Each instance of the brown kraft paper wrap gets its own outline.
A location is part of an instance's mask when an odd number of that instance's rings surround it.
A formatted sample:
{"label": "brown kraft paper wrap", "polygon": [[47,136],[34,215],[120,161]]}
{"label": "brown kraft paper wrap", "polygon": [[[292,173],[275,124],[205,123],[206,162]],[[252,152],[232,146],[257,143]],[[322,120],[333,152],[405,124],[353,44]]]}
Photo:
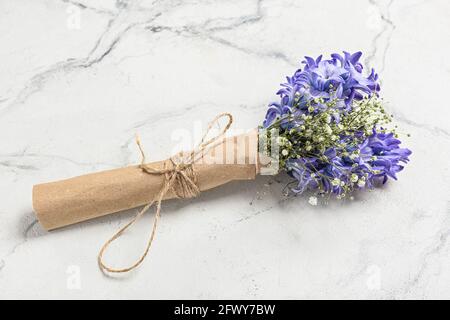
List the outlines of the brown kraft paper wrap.
{"label": "brown kraft paper wrap", "polygon": [[[39,221],[46,230],[51,230],[116,212],[142,206],[152,201],[158,194],[164,182],[165,174],[146,174],[138,165],[84,175],[59,181],[40,184],[33,186],[33,207]],[[258,170],[258,130],[253,130],[248,133],[228,138],[222,138],[217,144],[207,151],[201,161],[194,162],[193,169],[197,177],[197,185],[202,192],[236,180],[250,180],[255,179]],[[152,162],[148,165],[157,169],[163,168],[170,160]],[[176,194],[171,189],[165,194],[164,199],[176,198]]]}

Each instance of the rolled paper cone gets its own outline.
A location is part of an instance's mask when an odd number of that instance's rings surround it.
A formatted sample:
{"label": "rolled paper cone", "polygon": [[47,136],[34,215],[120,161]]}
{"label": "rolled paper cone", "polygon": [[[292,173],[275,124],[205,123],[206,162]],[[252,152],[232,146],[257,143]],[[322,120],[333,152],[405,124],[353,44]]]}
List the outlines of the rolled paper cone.
{"label": "rolled paper cone", "polygon": [[[164,182],[165,174],[149,174],[145,172],[138,166],[130,166],[128,167],[89,174],[59,181],[34,185],[32,193],[33,207],[39,221],[46,230],[51,230],[117,212],[141,206],[150,202],[158,195]],[[202,192],[236,180],[254,180],[259,169],[258,144],[258,130],[254,130],[245,134],[223,139],[217,144],[206,152],[204,156],[192,165],[197,178],[197,185]],[[167,160],[150,163],[151,168],[160,169],[172,161]],[[165,195],[164,199],[175,198],[176,194],[171,190]]]}

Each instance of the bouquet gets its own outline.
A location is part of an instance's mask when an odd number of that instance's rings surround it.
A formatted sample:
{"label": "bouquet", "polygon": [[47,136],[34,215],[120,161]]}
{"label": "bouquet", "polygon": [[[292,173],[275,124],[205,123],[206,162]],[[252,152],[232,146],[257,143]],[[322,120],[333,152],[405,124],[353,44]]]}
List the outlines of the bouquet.
{"label": "bouquet", "polygon": [[[285,171],[294,179],[289,184],[289,191],[295,195],[312,192],[309,202],[315,206],[318,202],[318,196],[334,196],[339,199],[350,197],[355,190],[370,189],[387,182],[388,178],[397,179],[397,173],[404,168],[403,164],[409,161],[410,150],[400,147],[396,126],[391,128],[392,116],[385,111],[377,75],[373,69],[365,76],[360,62],[361,52],[332,54],[330,59],[305,57],[303,70],[299,69],[278,90],[279,101],[269,105],[264,121],[260,127],[238,136],[228,137],[224,136],[234,120],[228,112],[218,115],[211,123],[197,147],[188,152],[181,152],[163,161],[147,163],[141,143],[137,138],[137,144],[142,155],[141,164],[33,186],[33,207],[40,222],[46,230],[50,230],[127,209],[144,206],[133,219],[109,239],[100,250],[98,261],[101,271],[116,273],[128,272],[141,264],[148,253],[155,235],[163,199],[196,197],[199,193],[235,180],[255,179],[257,174],[275,174]],[[102,257],[108,246],[152,207],[156,206],[153,227],[143,254],[136,262],[125,268],[113,268],[106,265]],[[212,127],[225,119],[226,123],[221,131],[211,137]]]}
{"label": "bouquet", "polygon": [[[374,68],[366,78],[363,74],[363,65],[359,62],[362,52],[351,54],[344,51],[344,55],[332,54],[330,60],[323,60],[321,55],[317,58],[305,57],[305,70],[297,70],[292,77],[287,77],[287,81],[278,92],[280,102],[270,104],[263,125],[267,129],[277,129],[279,133],[278,142],[280,150],[280,167],[287,171],[295,180],[291,189],[293,193],[298,194],[310,190],[318,194],[336,195],[338,199],[350,196],[355,189],[371,189],[380,182],[384,184],[390,178],[397,180],[396,174],[404,168],[403,164],[409,161],[408,156],[412,153],[409,149],[401,148],[396,128],[388,128],[393,118],[386,111],[382,100],[379,96],[380,86]],[[309,201],[315,204],[317,200],[313,196]]]}

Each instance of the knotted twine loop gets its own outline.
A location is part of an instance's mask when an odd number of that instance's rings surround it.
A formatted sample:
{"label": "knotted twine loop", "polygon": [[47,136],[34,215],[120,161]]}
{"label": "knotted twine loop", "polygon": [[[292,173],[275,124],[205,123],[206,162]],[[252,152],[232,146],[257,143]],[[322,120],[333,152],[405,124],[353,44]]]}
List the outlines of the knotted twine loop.
{"label": "knotted twine loop", "polygon": [[[150,174],[164,175],[164,183],[157,196],[153,199],[140,210],[135,217],[118,231],[108,240],[104,244],[98,254],[98,263],[102,272],[117,273],[126,273],[138,267],[144,260],[147,256],[155,236],[156,231],[161,214],[161,205],[162,201],[169,190],[173,190],[176,197],[183,198],[195,197],[199,195],[200,190],[197,184],[197,176],[193,166],[197,161],[204,157],[206,152],[217,145],[228,130],[233,122],[233,116],[229,113],[223,113],[216,116],[209,124],[200,142],[195,149],[186,156],[181,153],[169,159],[170,167],[165,163],[163,169],[156,169],[145,163],[145,155],[139,137],[136,137],[136,142],[140,151],[142,158],[139,168],[145,173]],[[117,239],[130,227],[142,217],[155,203],[156,207],[155,215],[149,239],[143,253],[139,259],[128,267],[118,269],[107,266],[103,260],[103,256],[107,248]],[[219,120],[226,117],[228,120],[226,126],[215,136],[207,140],[208,135],[215,124],[219,124]]]}

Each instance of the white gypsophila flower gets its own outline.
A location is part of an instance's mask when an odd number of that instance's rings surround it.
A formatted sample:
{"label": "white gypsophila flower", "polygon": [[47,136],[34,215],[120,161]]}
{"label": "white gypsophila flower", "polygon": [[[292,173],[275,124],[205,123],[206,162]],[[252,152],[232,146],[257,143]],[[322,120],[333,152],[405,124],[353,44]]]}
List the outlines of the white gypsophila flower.
{"label": "white gypsophila flower", "polygon": [[289,153],[290,152],[286,149],[283,149],[281,153],[282,153],[283,156],[287,156]]}
{"label": "white gypsophila flower", "polygon": [[309,204],[313,206],[316,206],[318,204],[318,200],[317,197],[313,196],[311,196],[308,201]]}
{"label": "white gypsophila flower", "polygon": [[332,185],[335,186],[339,186],[341,182],[340,179],[336,178],[334,178],[331,182]]}
{"label": "white gypsophila flower", "polygon": [[278,143],[276,144],[283,145],[286,143],[287,139],[284,137],[277,137],[276,142]]}
{"label": "white gypsophila flower", "polygon": [[351,180],[354,184],[355,183],[357,182],[359,178],[357,174],[352,174],[351,176]]}
{"label": "white gypsophila flower", "polygon": [[358,181],[357,185],[362,188],[363,187],[364,187],[366,183],[364,179],[362,179]]}

